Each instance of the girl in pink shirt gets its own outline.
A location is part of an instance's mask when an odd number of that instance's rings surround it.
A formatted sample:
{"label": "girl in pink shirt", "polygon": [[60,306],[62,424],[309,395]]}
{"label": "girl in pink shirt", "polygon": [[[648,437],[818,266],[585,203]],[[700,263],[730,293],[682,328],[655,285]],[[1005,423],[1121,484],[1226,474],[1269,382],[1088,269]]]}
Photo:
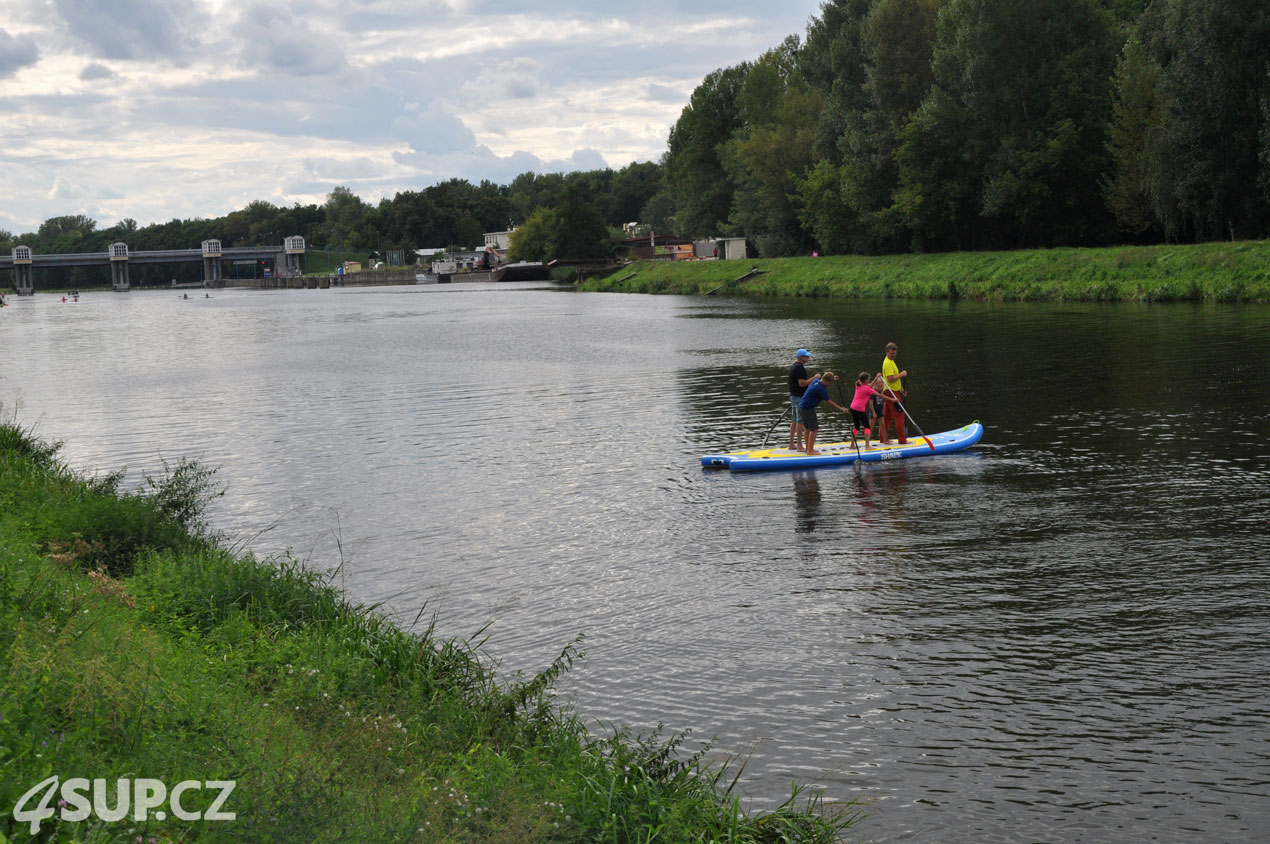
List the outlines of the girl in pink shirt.
{"label": "girl in pink shirt", "polygon": [[870,442],[871,432],[867,412],[868,407],[874,396],[882,397],[886,402],[895,400],[879,393],[870,385],[878,376],[872,377],[866,372],[862,372],[857,379],[854,396],[850,406],[854,429],[858,432],[862,430],[866,440],[865,449],[871,448]]}

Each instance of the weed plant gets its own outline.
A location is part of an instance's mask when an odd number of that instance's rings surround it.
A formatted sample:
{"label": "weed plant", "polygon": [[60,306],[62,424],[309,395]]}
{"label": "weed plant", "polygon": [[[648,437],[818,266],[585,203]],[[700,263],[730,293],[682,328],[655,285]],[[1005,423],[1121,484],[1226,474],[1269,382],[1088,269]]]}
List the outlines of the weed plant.
{"label": "weed plant", "polygon": [[[542,673],[499,684],[488,656],[467,642],[440,638],[431,624],[410,632],[390,623],[373,607],[350,604],[325,576],[288,556],[264,561],[224,548],[202,525],[202,507],[215,493],[211,472],[185,460],[134,492],[120,491],[120,476],[81,478],[57,461],[57,447],[14,425],[0,425],[0,840],[111,842],[507,842],[826,842],[839,840],[858,815],[853,804],[827,806],[819,793],[795,788],[786,802],[771,812],[746,813],[734,791],[737,773],[681,753],[682,735],[633,736],[619,728],[589,730],[581,715],[553,703],[552,686],[581,655],[580,640],[568,644]],[[237,815],[233,821],[135,820],[44,820],[36,834],[11,814],[23,792],[54,774],[63,778],[155,777],[170,786],[185,780],[232,780],[237,785],[223,809]],[[204,811],[216,792],[194,791],[182,800],[185,810]]]}

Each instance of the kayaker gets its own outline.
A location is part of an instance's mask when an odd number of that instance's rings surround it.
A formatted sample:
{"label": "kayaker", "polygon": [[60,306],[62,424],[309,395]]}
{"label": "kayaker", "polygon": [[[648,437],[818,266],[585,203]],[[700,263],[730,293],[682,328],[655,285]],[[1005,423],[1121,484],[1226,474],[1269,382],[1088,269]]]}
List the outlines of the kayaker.
{"label": "kayaker", "polygon": [[880,443],[885,444],[889,442],[888,431],[892,423],[894,423],[898,444],[907,444],[904,407],[901,402],[906,396],[906,392],[903,388],[902,379],[908,376],[907,370],[900,371],[895,359],[898,351],[897,345],[893,342],[887,344],[882,369],[882,376],[885,388],[880,391],[883,396],[893,396],[895,400],[884,404],[883,417],[879,439]]}
{"label": "kayaker", "polygon": [[813,456],[820,453],[815,451],[814,446],[818,431],[818,421],[816,409],[821,401],[827,402],[830,406],[845,413],[847,409],[833,402],[829,394],[828,387],[838,381],[838,377],[831,371],[826,371],[823,375],[811,381],[798,405],[806,438],[806,455]]}
{"label": "kayaker", "polygon": [[810,353],[804,348],[799,348],[795,354],[796,359],[794,364],[790,367],[788,375],[788,383],[792,414],[789,442],[789,450],[805,450],[805,435],[803,427],[799,404],[808,386],[816,378],[820,377],[819,373],[813,376],[808,375],[805,364],[811,357]]}

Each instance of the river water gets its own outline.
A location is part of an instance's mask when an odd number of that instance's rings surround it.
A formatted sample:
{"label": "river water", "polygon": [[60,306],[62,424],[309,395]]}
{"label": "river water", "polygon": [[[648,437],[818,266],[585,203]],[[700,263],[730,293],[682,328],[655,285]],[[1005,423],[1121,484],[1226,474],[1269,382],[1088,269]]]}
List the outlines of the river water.
{"label": "river water", "polygon": [[[263,555],[287,549],[325,570],[345,561],[337,581],[355,601],[376,601],[409,625],[423,607],[448,635],[481,634],[505,673],[538,671],[580,632],[588,657],[562,682],[563,697],[600,724],[693,731],[692,740],[716,739],[711,758],[749,758],[738,786],[756,809],[781,801],[793,780],[823,788],[828,800],[867,800],[870,817],[855,829],[853,841],[1256,841],[1270,826],[1270,307],[776,301],[585,294],[533,285],[457,286],[224,292],[183,300],[176,292],[90,293],[71,303],[41,294],[0,310],[0,399],[83,470],[128,468],[132,482],[183,455],[203,459],[229,489],[210,514],[216,527]],[[784,408],[784,372],[799,345],[813,351],[812,370],[877,370],[887,341],[897,342],[915,419],[929,433],[981,420],[987,432],[977,448],[958,455],[805,472],[738,475],[701,469],[700,454],[760,442]],[[820,441],[832,440],[842,423],[828,411]]]}

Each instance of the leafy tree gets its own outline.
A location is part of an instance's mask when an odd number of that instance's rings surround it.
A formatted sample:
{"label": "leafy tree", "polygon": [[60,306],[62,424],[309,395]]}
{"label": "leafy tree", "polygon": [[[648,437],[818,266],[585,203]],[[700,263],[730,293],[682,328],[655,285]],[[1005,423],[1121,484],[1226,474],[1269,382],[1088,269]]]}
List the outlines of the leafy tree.
{"label": "leafy tree", "polygon": [[340,245],[346,247],[367,246],[362,240],[360,231],[370,207],[345,186],[337,186],[328,194],[324,205],[328,229],[327,235],[329,245]]}
{"label": "leafy tree", "polygon": [[1178,209],[1188,230],[1197,238],[1262,236],[1270,223],[1270,171],[1260,154],[1267,146],[1267,107],[1270,103],[1270,7],[1262,0],[1160,0],[1161,28],[1154,42],[1155,58],[1161,66],[1167,116],[1164,124],[1168,156],[1172,159]]}
{"label": "leafy tree", "polygon": [[612,256],[612,246],[608,229],[598,209],[586,199],[582,187],[576,183],[567,187],[555,212],[555,218],[552,234],[553,257],[572,259],[603,258]]}
{"label": "leafy tree", "polygon": [[554,210],[547,208],[538,208],[510,235],[509,261],[547,261],[554,255],[555,247],[553,238],[557,225],[557,216]]}
{"label": "leafy tree", "polygon": [[853,246],[848,227],[843,222],[853,217],[852,210],[843,196],[844,169],[826,160],[819,160],[808,172],[798,187],[798,213],[800,222],[813,238],[821,251],[831,254],[849,252]]}
{"label": "leafy tree", "polygon": [[1172,181],[1168,176],[1167,151],[1164,147],[1164,128],[1166,112],[1161,69],[1138,38],[1131,37],[1119,62],[1116,73],[1116,95],[1109,132],[1109,145],[1113,166],[1104,191],[1107,203],[1122,231],[1132,235],[1164,229],[1174,236],[1180,223],[1172,193]]}
{"label": "leafy tree", "polygon": [[821,7],[821,16],[811,20],[806,33],[805,46],[800,56],[800,67],[808,84],[825,94],[825,105],[816,125],[816,145],[819,156],[836,165],[842,163],[840,141],[848,116],[863,111],[867,104],[865,91],[866,67],[863,43],[863,25],[874,0],[827,0]]}
{"label": "leafy tree", "polygon": [[721,155],[725,171],[735,188],[730,220],[730,228],[753,238],[763,256],[790,255],[810,250],[811,240],[801,224],[796,203],[799,183],[815,162],[815,126],[825,95],[807,85],[798,69],[799,47],[797,38],[790,38],[779,48],[763,55],[751,68],[737,98],[745,123],[722,148]]}
{"label": "leafy tree", "polygon": [[455,243],[465,248],[483,247],[484,241],[483,234],[485,229],[478,220],[470,216],[463,216],[456,221],[455,228]]}
{"label": "leafy tree", "polygon": [[607,223],[614,226],[620,226],[628,222],[643,220],[641,213],[653,197],[663,190],[663,166],[654,162],[633,162],[614,174],[605,206],[601,210]]}
{"label": "leafy tree", "polygon": [[674,215],[674,202],[669,191],[663,190],[650,197],[648,201],[640,210],[637,219],[649,225],[654,233],[659,232],[670,233],[676,230]]}
{"label": "leafy tree", "polygon": [[945,243],[986,246],[1049,245],[1098,241],[1110,223],[1101,200],[1100,178],[1109,165],[1106,138],[1115,50],[1114,31],[1110,15],[1093,0],[951,0],[938,19],[931,91],[905,130],[899,157],[903,190],[899,204],[917,229]]}
{"label": "leafy tree", "polygon": [[666,183],[675,204],[678,233],[693,236],[712,236],[720,233],[731,212],[733,187],[724,170],[719,150],[741,126],[738,99],[740,89],[748,74],[749,64],[711,72],[695,90],[669,135],[666,160]]}

